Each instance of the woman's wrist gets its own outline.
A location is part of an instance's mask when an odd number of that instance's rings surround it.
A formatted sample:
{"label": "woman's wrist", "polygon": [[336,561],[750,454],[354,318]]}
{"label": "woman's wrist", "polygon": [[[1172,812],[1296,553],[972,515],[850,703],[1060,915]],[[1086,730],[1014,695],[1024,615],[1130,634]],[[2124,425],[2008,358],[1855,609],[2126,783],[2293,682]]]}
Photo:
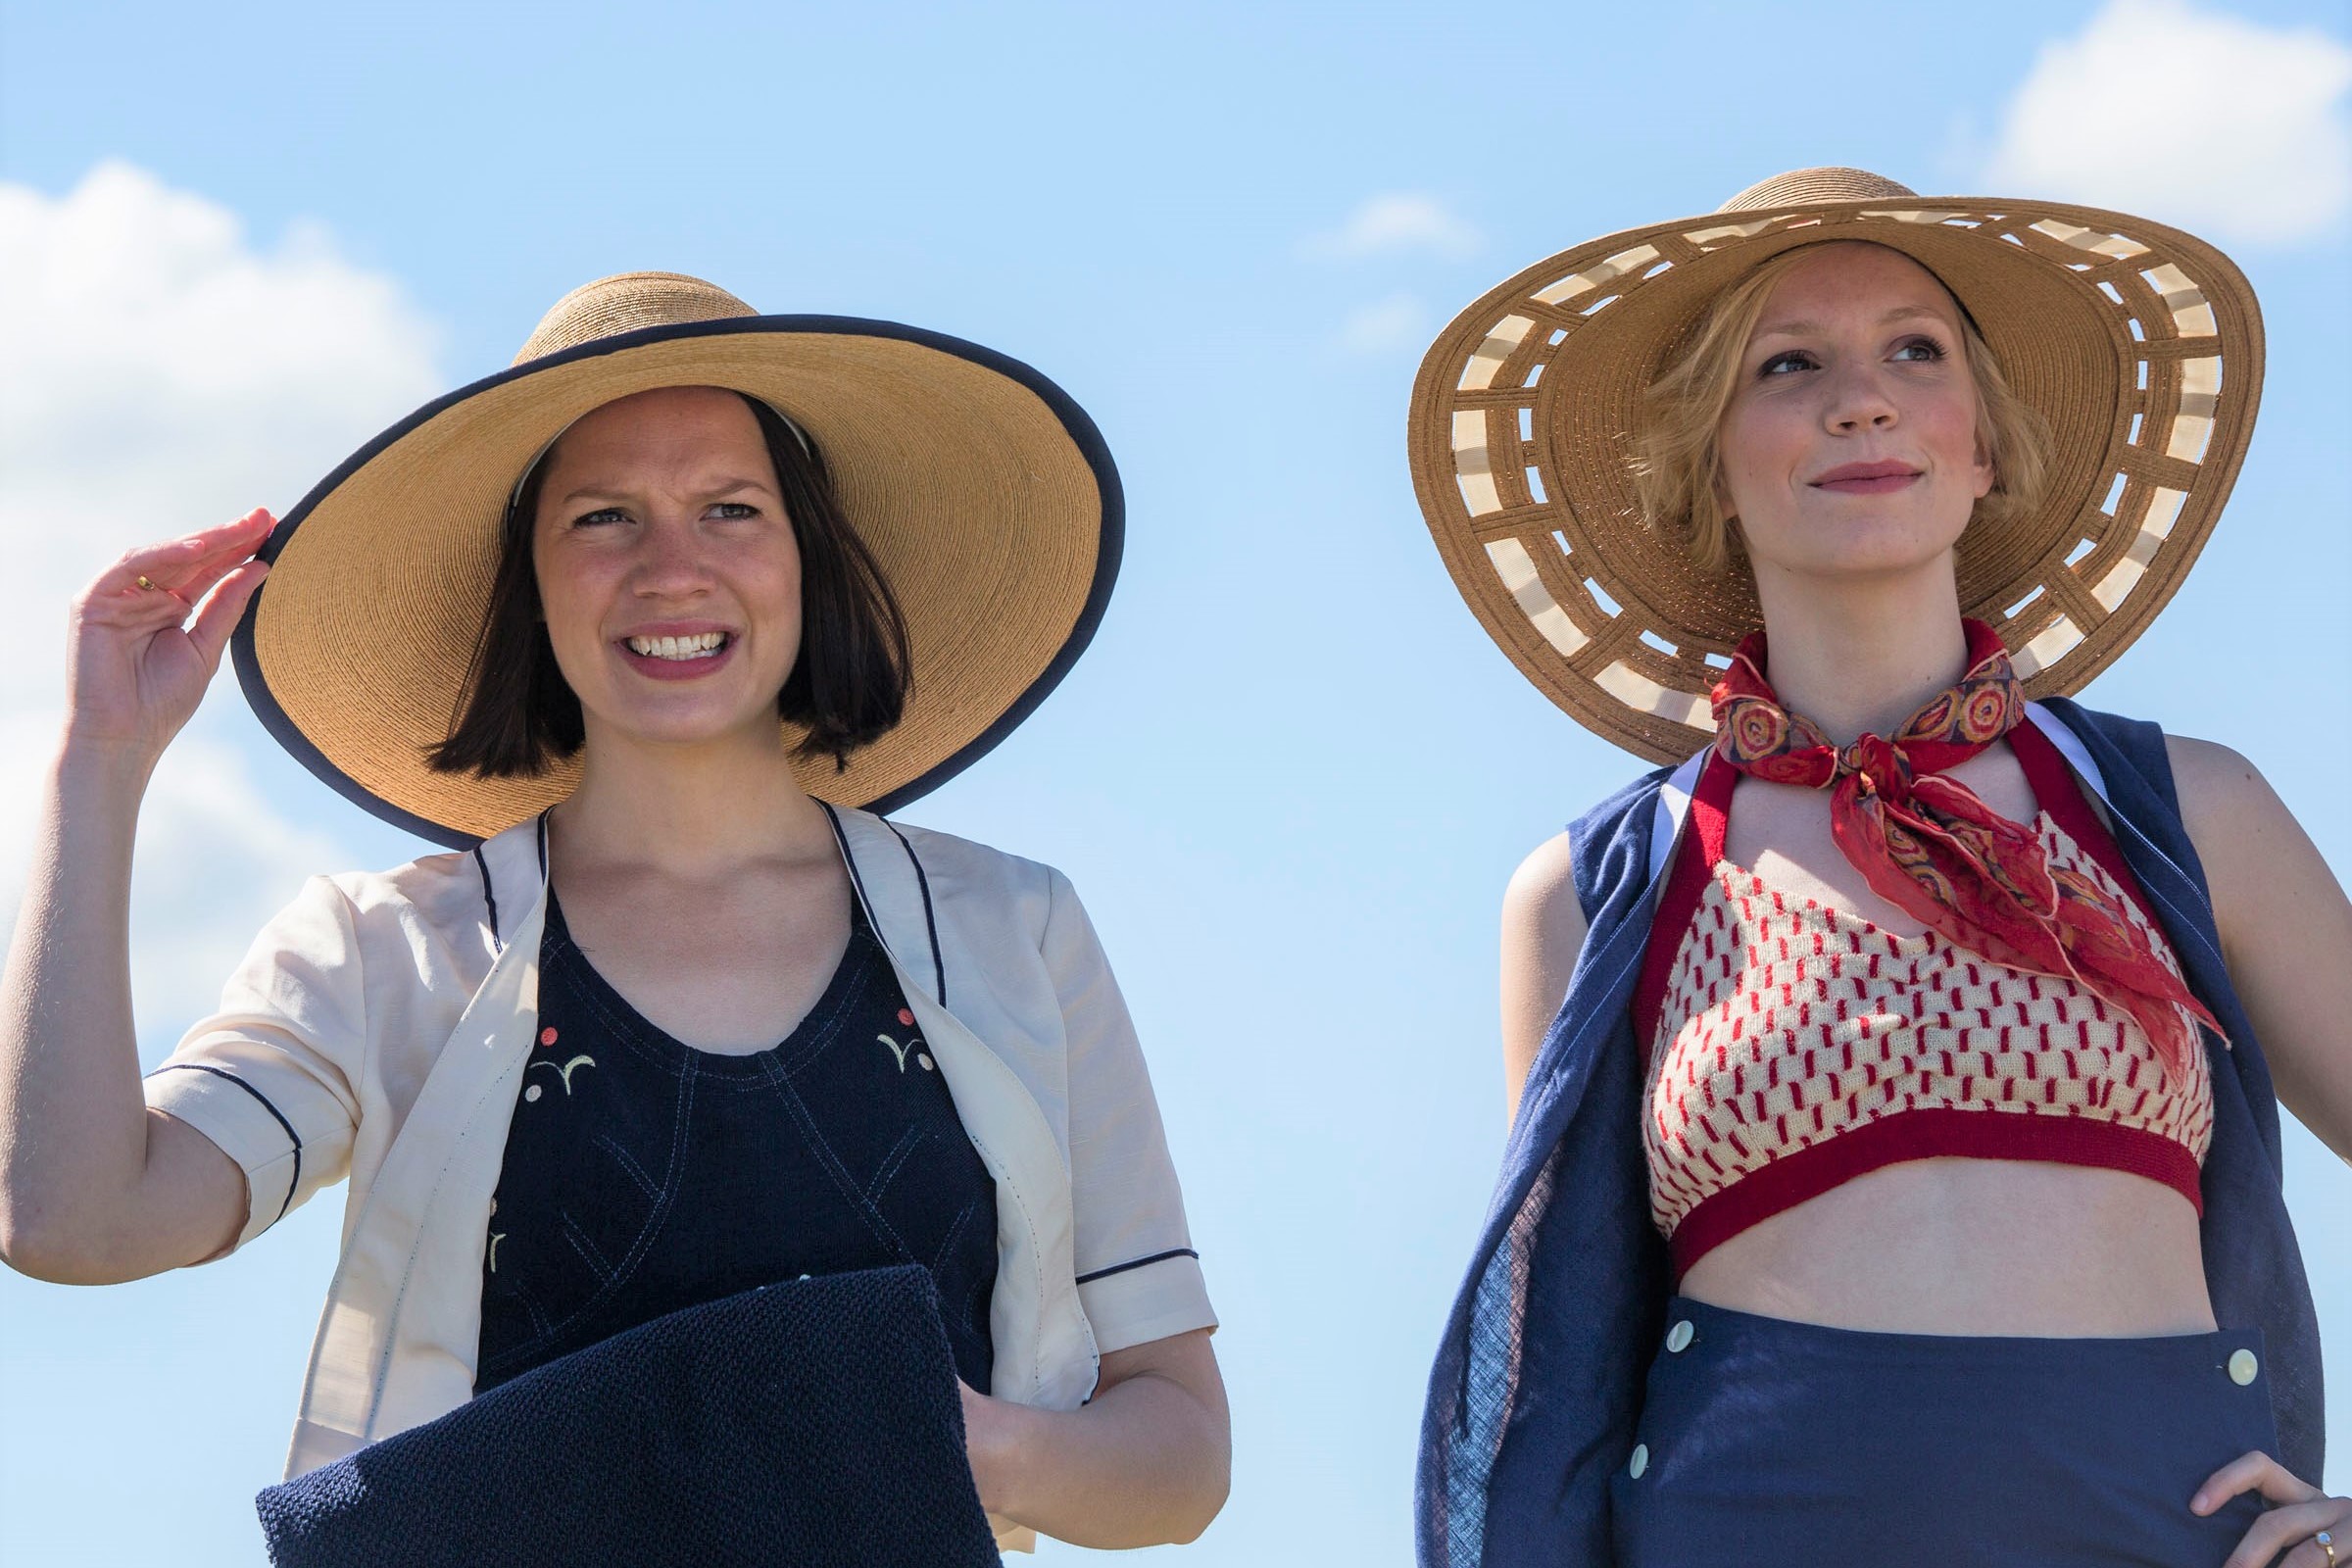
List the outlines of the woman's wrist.
{"label": "woman's wrist", "polygon": [[78,730],[70,720],[64,730],[51,771],[68,801],[80,801],[94,791],[98,799],[119,799],[126,794],[133,803],[144,794],[162,751],[146,741]]}
{"label": "woman's wrist", "polygon": [[963,1396],[967,1453],[982,1505],[991,1515],[1020,1520],[1024,1501],[1021,1483],[1030,1471],[1028,1459],[1032,1427],[1045,1413],[1010,1401],[993,1398],[964,1386]]}

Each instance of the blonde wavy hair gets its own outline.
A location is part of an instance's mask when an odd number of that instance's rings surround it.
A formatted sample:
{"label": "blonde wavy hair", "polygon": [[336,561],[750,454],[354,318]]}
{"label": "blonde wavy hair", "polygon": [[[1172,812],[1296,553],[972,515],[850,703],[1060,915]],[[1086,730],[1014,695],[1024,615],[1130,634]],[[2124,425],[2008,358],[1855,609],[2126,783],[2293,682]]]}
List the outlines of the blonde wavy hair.
{"label": "blonde wavy hair", "polygon": [[[1695,564],[1708,573],[1726,573],[1740,551],[1736,518],[1726,511],[1720,435],[1725,414],[1737,389],[1743,352],[1775,284],[1806,254],[1804,246],[1771,257],[1718,295],[1683,354],[1643,391],[1633,473],[1645,525],[1680,543]],[[2046,419],[2011,389],[1989,348],[1963,307],[1959,313],[1964,357],[1978,395],[1977,438],[1993,466],[1994,485],[1976,505],[1969,524],[2006,520],[2034,510],[2043,500],[2051,443]]]}

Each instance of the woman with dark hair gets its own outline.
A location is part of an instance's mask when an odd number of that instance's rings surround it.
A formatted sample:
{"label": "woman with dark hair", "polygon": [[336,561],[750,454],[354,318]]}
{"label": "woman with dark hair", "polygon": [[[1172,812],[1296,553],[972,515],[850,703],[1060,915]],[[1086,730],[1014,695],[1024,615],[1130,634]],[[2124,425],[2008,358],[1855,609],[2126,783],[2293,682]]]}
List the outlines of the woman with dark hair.
{"label": "woman with dark hair", "polygon": [[2352,907],[2293,817],[2237,755],[2065,700],[2121,653],[2178,586],[2227,497],[2253,423],[2262,346],[2252,294],[2229,260],[2192,237],[2125,216],[2046,203],[1930,199],[1859,170],[1813,170],[1765,181],[1711,215],[1607,235],[1528,270],[1467,309],[1431,350],[1414,396],[1413,456],[1421,502],[1459,587],[1519,665],[1578,720],[1662,765],[1532,854],[1504,897],[1502,1004],[1511,1131],[1499,1187],[1430,1384],[1418,1500],[1424,1564],[1935,1562],[2327,1568],[2352,1502],[2323,1495],[2318,1326],[2281,1194],[2278,1095],[2337,1152],[2352,1155],[2352,1030],[2337,994],[2352,959]]}
{"label": "woman with dark hair", "polygon": [[[880,322],[762,316],[698,279],[627,273],[567,295],[508,370],[428,407],[369,445],[277,525],[268,514],[126,556],[76,602],[70,711],[0,1025],[0,1241],[13,1267],[53,1281],[121,1281],[226,1254],[332,1181],[351,1181],[343,1253],[314,1351],[288,1473],[303,1474],[634,1326],[777,1281],[915,1263],[929,1272],[958,1380],[969,1469],[1003,1544],[1037,1531],[1102,1547],[1191,1540],[1222,1505],[1229,1446],[1209,1308],[1139,1046],[1087,916],[1057,871],[877,815],[968,765],[1042,699],[1089,640],[1118,562],[1117,481],[1091,422],[1035,371],[964,343]],[[234,628],[243,682],[269,728],[323,779],[376,813],[454,848],[389,872],[318,878],[259,938],[220,1004],[142,1085],[131,1035],[123,914],[133,827],[147,771],[198,701]]]}

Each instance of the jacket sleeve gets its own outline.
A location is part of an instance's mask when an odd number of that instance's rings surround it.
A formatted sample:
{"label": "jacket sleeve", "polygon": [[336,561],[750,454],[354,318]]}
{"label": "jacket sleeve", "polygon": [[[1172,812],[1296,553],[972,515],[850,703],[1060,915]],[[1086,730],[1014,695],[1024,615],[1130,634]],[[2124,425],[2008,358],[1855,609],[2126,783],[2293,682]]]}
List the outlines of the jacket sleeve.
{"label": "jacket sleeve", "polygon": [[1192,1330],[1216,1327],[1147,1068],[1127,1008],[1087,914],[1067,879],[1055,870],[1050,877],[1050,909],[1041,948],[1062,1010],[1066,1035],[1075,1269],[1080,1301],[1101,1350],[1111,1351]]}
{"label": "jacket sleeve", "polygon": [[248,1216],[235,1245],[240,1247],[347,1171],[359,1110],[355,1087],[368,1048],[364,967],[352,903],[333,881],[314,876],[293,902],[265,927],[224,988],[219,1010],[190,1029],[171,1055],[143,1084],[147,1103],[196,1128],[237,1162],[248,1180]]}

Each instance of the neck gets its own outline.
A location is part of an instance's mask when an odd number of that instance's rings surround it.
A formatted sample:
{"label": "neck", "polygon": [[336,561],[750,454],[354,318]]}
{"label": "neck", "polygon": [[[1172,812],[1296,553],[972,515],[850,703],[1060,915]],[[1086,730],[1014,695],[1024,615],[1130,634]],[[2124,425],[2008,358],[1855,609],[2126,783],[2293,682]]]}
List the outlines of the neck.
{"label": "neck", "polygon": [[691,745],[655,743],[603,730],[591,716],[583,754],[582,781],[552,817],[551,850],[559,867],[585,871],[639,870],[689,880],[724,879],[752,860],[832,858],[837,852],[825,811],[798,784],[779,728]]}
{"label": "neck", "polygon": [[1769,679],[1785,710],[1810,717],[1837,745],[1845,746],[1866,732],[1888,736],[1933,697],[1954,683],[1967,668],[1967,642],[1960,615],[1951,556],[1945,555],[1936,569],[1893,581],[1827,582],[1759,570],[1757,586],[1769,637]]}

